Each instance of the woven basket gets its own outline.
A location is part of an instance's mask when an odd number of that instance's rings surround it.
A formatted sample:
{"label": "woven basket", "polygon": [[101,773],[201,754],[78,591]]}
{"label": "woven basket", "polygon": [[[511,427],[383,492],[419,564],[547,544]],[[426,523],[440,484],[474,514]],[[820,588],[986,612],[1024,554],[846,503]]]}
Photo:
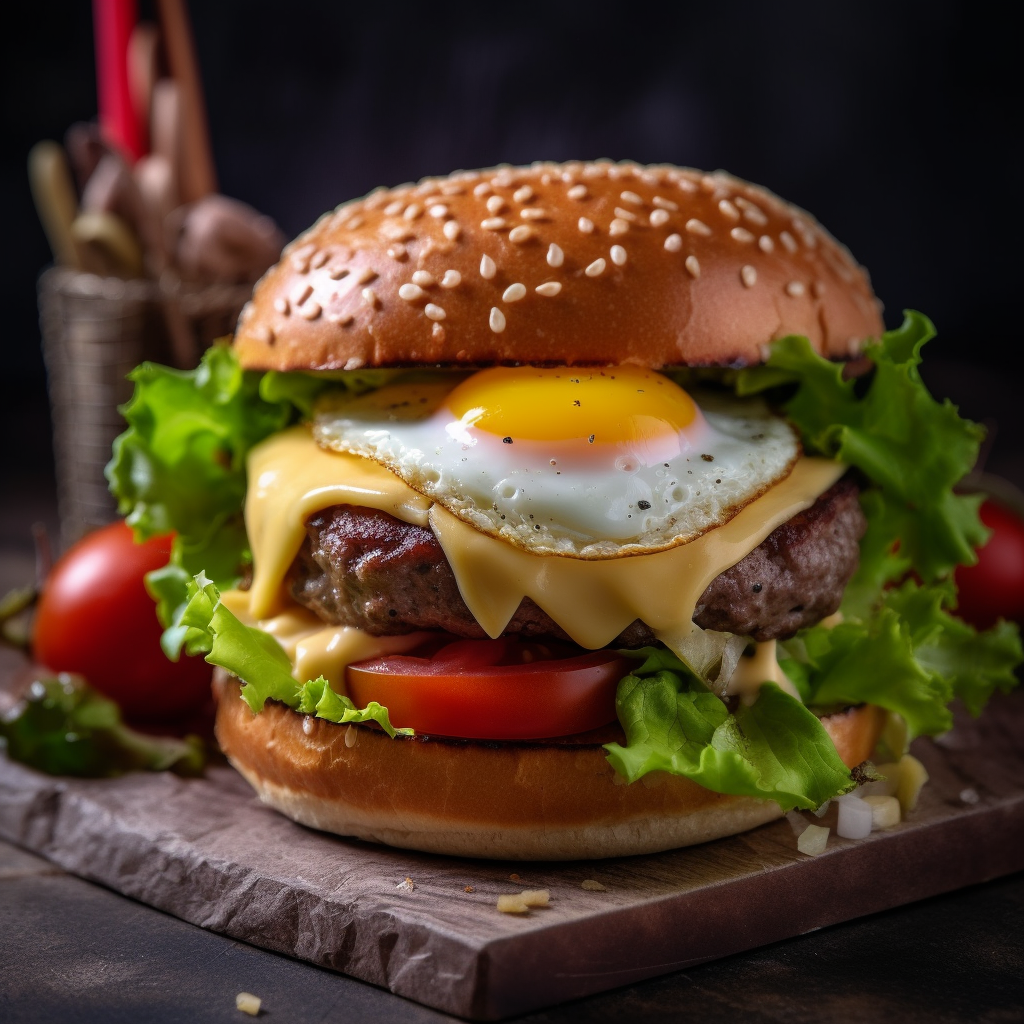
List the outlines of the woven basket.
{"label": "woven basket", "polygon": [[90,530],[116,517],[116,503],[108,491],[103,470],[110,457],[112,441],[126,426],[117,408],[131,397],[132,387],[126,376],[142,360],[153,360],[187,368],[195,365],[202,351],[216,338],[232,332],[240,310],[251,293],[251,286],[213,286],[197,289],[174,281],[159,282],[105,278],[61,268],[52,268],[41,274],[38,293],[44,358],[47,371],[53,429],[59,513],[62,545],[66,547]]}

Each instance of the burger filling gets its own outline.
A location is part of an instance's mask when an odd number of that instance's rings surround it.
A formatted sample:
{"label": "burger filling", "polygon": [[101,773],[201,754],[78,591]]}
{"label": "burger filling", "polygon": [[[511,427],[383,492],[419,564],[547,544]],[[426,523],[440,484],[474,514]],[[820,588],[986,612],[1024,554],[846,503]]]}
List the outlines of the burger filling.
{"label": "burger filling", "polygon": [[[880,706],[910,736],[946,731],[954,695],[978,712],[993,690],[1010,688],[1022,650],[1012,625],[978,633],[949,614],[956,600],[950,573],[984,538],[975,500],[951,490],[976,457],[981,431],[929,396],[915,369],[932,327],[912,313],[904,325],[865,350],[871,371],[855,383],[798,337],[775,342],[766,365],[743,370],[680,371],[673,385],[709,387],[723,397],[692,409],[653,373],[633,380],[637,415],[626,428],[606,401],[600,427],[574,441],[569,412],[554,426],[523,412],[507,435],[500,430],[473,486],[494,501],[467,508],[457,485],[466,438],[452,431],[449,464],[425,468],[410,456],[423,445],[358,424],[359,417],[402,407],[389,386],[406,386],[398,371],[320,375],[242,372],[229,349],[213,348],[193,374],[143,366],[108,475],[130,521],[142,535],[177,531],[171,564],[150,576],[170,655],[200,652],[244,681],[242,696],[256,713],[270,700],[336,723],[369,723],[395,737],[410,727],[450,735],[555,735],[618,718],[622,739],[607,746],[609,762],[630,782],[655,769],[684,775],[715,791],[773,799],[785,807],[814,807],[855,784],[815,713],[864,702]],[[488,428],[489,398],[511,386],[507,373],[427,387],[462,408],[459,429]],[[502,465],[554,429],[557,452],[538,469],[538,490],[509,488]],[[647,448],[644,467],[617,458],[593,489],[585,480],[607,428]],[[644,394],[653,386],[677,435],[645,432]],[[536,386],[557,391],[575,382],[552,371]],[[424,397],[422,374],[404,392],[407,406]],[[293,499],[263,501],[281,478]],[[256,552],[251,592],[236,590]],[[621,494],[601,489],[610,478],[631,482]],[[744,448],[763,437],[770,446],[762,458]],[[319,407],[318,449],[307,426]],[[349,398],[366,395],[355,416]],[[592,534],[607,521],[608,540]]]}

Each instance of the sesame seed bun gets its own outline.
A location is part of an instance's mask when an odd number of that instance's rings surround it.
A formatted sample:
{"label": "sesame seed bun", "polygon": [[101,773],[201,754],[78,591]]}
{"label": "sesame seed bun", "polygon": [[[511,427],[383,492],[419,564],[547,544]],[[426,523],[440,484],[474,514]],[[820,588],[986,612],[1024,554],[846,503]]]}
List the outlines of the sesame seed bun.
{"label": "sesame seed bun", "polygon": [[[656,772],[629,786],[616,776],[600,744],[617,736],[596,734],[532,743],[491,743],[420,736],[391,739],[373,726],[339,725],[304,716],[272,701],[256,716],[239,697],[239,682],[216,670],[217,738],[224,752],[265,803],[301,823],[333,833],[427,852],[495,859],[532,860],[590,859],[656,852],[736,834],[781,816],[777,803],[717,794],[681,777]],[[884,722],[884,711],[863,705],[821,719],[847,766],[855,766],[870,757]]]}
{"label": "sesame seed bun", "polygon": [[285,249],[281,262],[266,274],[240,317],[234,346],[244,367],[261,370],[327,370],[419,364],[480,366],[515,363],[644,366],[750,365],[761,361],[768,341],[793,333],[807,336],[816,350],[833,358],[848,358],[883,330],[880,309],[863,268],[811,216],[758,187],[721,173],[598,162],[464,172],[372,194],[326,215]]}

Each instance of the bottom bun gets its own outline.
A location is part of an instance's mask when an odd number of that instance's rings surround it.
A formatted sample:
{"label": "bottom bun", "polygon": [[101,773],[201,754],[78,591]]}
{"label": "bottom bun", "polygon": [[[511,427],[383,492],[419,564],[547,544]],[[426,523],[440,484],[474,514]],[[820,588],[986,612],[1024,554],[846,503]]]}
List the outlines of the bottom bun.
{"label": "bottom bun", "polygon": [[[596,734],[546,742],[485,742],[422,736],[390,738],[374,726],[340,725],[300,714],[272,701],[256,716],[240,698],[240,683],[218,669],[214,679],[218,703],[216,734],[224,753],[266,804],[304,825],[350,837],[432,853],[507,860],[575,860],[652,853],[739,833],[782,816],[775,802],[714,793],[685,778],[656,771],[629,785],[611,767]],[[870,757],[886,719],[883,710],[861,705],[821,719],[845,764],[851,768]]]}

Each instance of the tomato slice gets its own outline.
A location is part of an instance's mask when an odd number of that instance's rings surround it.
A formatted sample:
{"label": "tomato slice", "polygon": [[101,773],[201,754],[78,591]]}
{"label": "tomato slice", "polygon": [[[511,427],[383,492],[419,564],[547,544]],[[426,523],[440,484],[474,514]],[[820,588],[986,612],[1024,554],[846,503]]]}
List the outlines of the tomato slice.
{"label": "tomato slice", "polygon": [[588,731],[608,724],[615,720],[615,694],[618,681],[629,672],[629,661],[611,650],[578,654],[566,645],[530,643],[508,638],[493,640],[458,640],[416,655],[392,655],[350,664],[345,672],[349,696],[360,708],[375,700],[387,708],[392,724],[429,734],[473,739],[516,740],[548,738]]}

